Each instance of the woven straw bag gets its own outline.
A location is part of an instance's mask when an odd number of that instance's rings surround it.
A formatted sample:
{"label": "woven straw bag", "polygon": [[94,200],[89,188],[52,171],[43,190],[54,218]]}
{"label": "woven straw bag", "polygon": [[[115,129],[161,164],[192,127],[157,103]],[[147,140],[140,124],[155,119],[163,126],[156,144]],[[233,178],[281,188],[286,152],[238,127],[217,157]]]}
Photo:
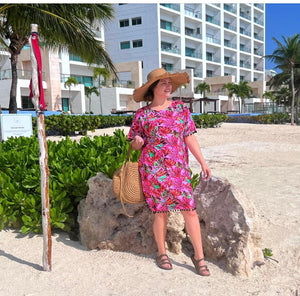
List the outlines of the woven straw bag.
{"label": "woven straw bag", "polygon": [[143,193],[141,179],[140,174],[138,168],[138,162],[130,162],[131,150],[131,144],[128,151],[127,157],[125,162],[120,169],[115,172],[113,176],[113,191],[116,197],[121,201],[124,211],[127,216],[132,217],[127,212],[124,206],[124,203],[135,204],[144,202],[145,198]]}

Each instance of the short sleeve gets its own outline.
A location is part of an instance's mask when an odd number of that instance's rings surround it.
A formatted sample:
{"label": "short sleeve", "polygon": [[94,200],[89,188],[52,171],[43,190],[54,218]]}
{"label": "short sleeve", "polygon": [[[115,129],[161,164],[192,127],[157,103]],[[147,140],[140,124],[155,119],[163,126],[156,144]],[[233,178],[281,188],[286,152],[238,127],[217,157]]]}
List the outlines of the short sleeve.
{"label": "short sleeve", "polygon": [[184,105],[183,109],[183,113],[185,118],[185,124],[183,134],[186,137],[191,135],[197,132],[195,123],[194,122],[192,118],[192,116],[189,109]]}
{"label": "short sleeve", "polygon": [[135,114],[134,118],[133,119],[132,124],[129,131],[127,138],[129,141],[133,140],[136,135],[140,136],[140,137],[144,138],[143,136],[142,119],[142,111],[140,108]]}

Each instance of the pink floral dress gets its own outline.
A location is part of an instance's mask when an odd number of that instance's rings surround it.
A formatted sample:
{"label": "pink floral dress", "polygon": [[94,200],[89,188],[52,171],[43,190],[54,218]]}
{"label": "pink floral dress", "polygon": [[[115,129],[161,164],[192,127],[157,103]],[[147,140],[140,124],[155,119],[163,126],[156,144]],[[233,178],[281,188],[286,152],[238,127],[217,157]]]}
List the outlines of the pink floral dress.
{"label": "pink floral dress", "polygon": [[183,138],[196,132],[196,127],[189,110],[183,102],[177,101],[173,101],[170,106],[165,109],[159,111],[153,110],[147,106],[140,108],[136,113],[131,126],[128,136],[128,140],[132,140],[137,135],[142,136],[144,143],[139,161],[139,168],[141,176],[143,189],[147,205],[153,213],[157,213],[173,211],[194,210],[195,208],[192,189],[191,178],[188,161],[188,150]]}

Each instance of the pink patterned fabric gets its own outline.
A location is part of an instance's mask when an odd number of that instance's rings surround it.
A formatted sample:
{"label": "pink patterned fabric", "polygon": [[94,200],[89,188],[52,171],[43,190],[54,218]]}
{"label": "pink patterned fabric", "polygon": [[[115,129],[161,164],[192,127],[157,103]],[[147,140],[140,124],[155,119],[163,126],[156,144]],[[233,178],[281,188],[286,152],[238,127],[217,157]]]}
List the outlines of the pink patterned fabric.
{"label": "pink patterned fabric", "polygon": [[189,110],[183,102],[177,101],[173,101],[170,106],[165,109],[159,111],[153,110],[147,106],[139,109],[136,113],[128,135],[128,140],[132,140],[137,135],[142,136],[144,143],[139,161],[139,167],[141,175],[143,189],[147,204],[153,213],[162,212],[189,210],[194,210],[195,208],[192,189],[191,178],[188,161],[188,150],[183,138],[196,132],[196,127]]}

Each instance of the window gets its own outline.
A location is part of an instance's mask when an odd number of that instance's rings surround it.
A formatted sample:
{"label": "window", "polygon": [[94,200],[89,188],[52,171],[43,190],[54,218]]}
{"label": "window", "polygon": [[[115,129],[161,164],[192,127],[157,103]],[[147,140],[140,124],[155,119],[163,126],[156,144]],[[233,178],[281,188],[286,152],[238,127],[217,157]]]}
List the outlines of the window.
{"label": "window", "polygon": [[138,25],[142,24],[142,20],[141,17],[135,17],[137,18],[132,18],[132,26],[137,25]]}
{"label": "window", "polygon": [[162,63],[162,68],[163,68],[167,71],[173,71],[173,64],[166,63]]}
{"label": "window", "polygon": [[241,75],[240,77],[240,81],[244,81],[245,77],[246,76]]}
{"label": "window", "polygon": [[32,102],[32,98],[31,100],[28,96],[23,96],[21,97],[22,103],[22,109],[33,109],[35,108]]}
{"label": "window", "polygon": [[213,17],[209,15],[206,15],[206,21],[212,23],[213,19]]}
{"label": "window", "polygon": [[244,67],[244,60],[240,60],[240,67]]}
{"label": "window", "polygon": [[79,84],[84,84],[86,86],[92,86],[93,84],[93,77],[89,76],[84,76],[72,75],[70,76],[76,78],[76,80],[77,80]]}
{"label": "window", "polygon": [[142,47],[143,45],[142,39],[138,40],[133,40],[132,42],[133,48]]}
{"label": "window", "polygon": [[230,76],[230,74],[226,72],[224,72],[224,76]]}
{"label": "window", "polygon": [[167,42],[161,42],[161,49],[166,50],[171,50],[172,46],[172,44]]}
{"label": "window", "polygon": [[211,61],[213,60],[213,54],[210,52],[206,52],[206,60]]}
{"label": "window", "polygon": [[213,75],[213,71],[209,70],[207,70],[206,73],[206,77],[212,77]]}
{"label": "window", "polygon": [[163,29],[168,30],[170,31],[172,27],[172,23],[164,20],[161,20],[160,22],[162,30]]}
{"label": "window", "polygon": [[120,43],[120,47],[122,50],[125,49],[129,49],[130,47],[130,41],[125,41]]}
{"label": "window", "polygon": [[225,28],[229,29],[230,25],[230,23],[228,22],[224,22],[224,28]]}
{"label": "window", "polygon": [[230,64],[230,57],[226,56],[224,58],[224,63],[226,64]]}
{"label": "window", "polygon": [[195,49],[186,47],[185,50],[185,55],[191,57],[195,57]]}
{"label": "window", "polygon": [[230,40],[226,39],[224,39],[224,46],[225,46],[229,47],[230,43]]}
{"label": "window", "polygon": [[120,25],[120,27],[128,27],[129,25],[129,19],[124,19],[119,21]]}

